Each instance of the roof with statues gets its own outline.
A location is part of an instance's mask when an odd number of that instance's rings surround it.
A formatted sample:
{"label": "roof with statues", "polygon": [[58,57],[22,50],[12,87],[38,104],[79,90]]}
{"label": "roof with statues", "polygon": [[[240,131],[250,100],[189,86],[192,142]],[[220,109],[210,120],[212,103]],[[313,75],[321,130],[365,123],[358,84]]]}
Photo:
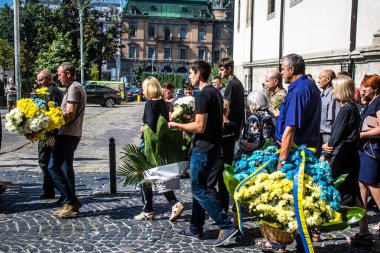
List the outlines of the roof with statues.
{"label": "roof with statues", "polygon": [[127,0],[123,13],[124,13],[124,16],[142,16],[151,17],[174,18],[209,19],[213,18],[211,13],[212,3],[206,0],[188,0],[184,1],[180,0],[152,0],[148,1],[144,0]]}

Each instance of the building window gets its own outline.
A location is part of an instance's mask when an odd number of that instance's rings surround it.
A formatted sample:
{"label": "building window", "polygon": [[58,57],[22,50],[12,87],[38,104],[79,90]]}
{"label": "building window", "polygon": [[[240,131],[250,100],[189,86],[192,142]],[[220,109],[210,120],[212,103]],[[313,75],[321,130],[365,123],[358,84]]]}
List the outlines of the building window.
{"label": "building window", "polygon": [[268,0],[268,7],[267,16],[267,20],[269,20],[275,17],[275,1],[277,0]]}
{"label": "building window", "polygon": [[290,8],[294,6],[303,1],[304,0],[290,0]]}
{"label": "building window", "polygon": [[215,38],[216,40],[220,40],[221,38],[221,28],[219,27],[218,26],[215,30]]}
{"label": "building window", "polygon": [[205,60],[205,48],[202,47],[198,49],[198,60]]}
{"label": "building window", "polygon": [[200,18],[205,18],[205,11],[206,10],[202,9],[200,11]]}
{"label": "building window", "polygon": [[149,47],[148,48],[148,58],[150,59],[155,58],[155,47],[151,46]]}
{"label": "building window", "polygon": [[187,35],[187,31],[186,27],[182,26],[180,29],[180,37],[181,39],[185,39]]}
{"label": "building window", "polygon": [[200,26],[198,32],[199,30],[198,39],[201,40],[205,40],[206,32],[206,30],[204,26]]}
{"label": "building window", "polygon": [[137,54],[136,45],[129,45],[129,58],[133,59],[137,58]]}
{"label": "building window", "polygon": [[170,26],[166,26],[164,30],[165,38],[165,40],[170,40],[171,35],[171,31]]}
{"label": "building window", "polygon": [[186,54],[186,48],[180,48],[180,55],[179,56],[180,60],[186,60],[187,59]]}
{"label": "building window", "polygon": [[171,59],[171,48],[169,47],[165,47],[164,50],[164,59]]}
{"label": "building window", "polygon": [[153,25],[149,25],[149,35],[148,33],[149,37],[155,37],[155,26]]}
{"label": "building window", "polygon": [[136,24],[134,23],[132,23],[129,25],[130,33],[129,32],[130,36],[134,36],[132,37],[136,36]]}
{"label": "building window", "polygon": [[218,63],[220,60],[220,51],[219,49],[215,49],[213,52],[213,61],[214,63]]}

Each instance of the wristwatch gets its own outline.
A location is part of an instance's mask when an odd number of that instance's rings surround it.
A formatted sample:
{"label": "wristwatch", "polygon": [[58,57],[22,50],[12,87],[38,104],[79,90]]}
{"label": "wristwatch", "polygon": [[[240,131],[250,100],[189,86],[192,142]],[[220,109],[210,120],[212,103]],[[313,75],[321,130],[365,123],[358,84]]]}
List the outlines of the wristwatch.
{"label": "wristwatch", "polygon": [[279,160],[279,162],[282,166],[283,165],[286,163],[286,160],[281,160],[283,159]]}

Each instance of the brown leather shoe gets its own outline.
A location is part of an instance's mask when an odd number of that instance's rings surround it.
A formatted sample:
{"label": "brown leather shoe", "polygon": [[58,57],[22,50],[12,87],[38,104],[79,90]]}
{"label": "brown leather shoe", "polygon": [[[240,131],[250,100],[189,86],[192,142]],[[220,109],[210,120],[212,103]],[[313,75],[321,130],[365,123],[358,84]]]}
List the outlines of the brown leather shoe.
{"label": "brown leather shoe", "polygon": [[184,209],[184,205],[180,202],[177,203],[177,204],[172,207],[172,211],[171,216],[170,215],[169,221],[173,222],[174,221],[178,218]]}
{"label": "brown leather shoe", "polygon": [[61,218],[74,217],[78,216],[80,211],[76,210],[76,203],[75,203],[71,205],[67,204],[64,204],[64,205],[61,212],[59,212],[57,216]]}

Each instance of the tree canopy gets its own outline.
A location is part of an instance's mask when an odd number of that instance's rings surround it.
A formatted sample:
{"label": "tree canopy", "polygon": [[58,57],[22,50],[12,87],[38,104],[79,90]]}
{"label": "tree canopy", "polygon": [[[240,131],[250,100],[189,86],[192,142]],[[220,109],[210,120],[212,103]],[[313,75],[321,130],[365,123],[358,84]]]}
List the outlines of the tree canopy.
{"label": "tree canopy", "polygon": [[[20,7],[20,29],[21,51],[21,67],[22,77],[28,79],[34,78],[35,74],[40,70],[44,68],[48,68],[54,73],[59,64],[65,61],[73,62],[79,69],[80,49],[78,0],[66,1],[55,9],[51,8],[47,5],[40,4],[37,0],[30,0]],[[120,17],[118,12],[113,8],[102,12],[89,8],[90,0],[79,0],[83,11],[84,37],[84,65],[86,77],[90,77],[93,66],[97,66],[99,70],[103,61],[112,58],[116,51],[122,31],[120,29]],[[0,43],[6,42],[13,48],[13,10],[7,5],[0,9]],[[7,63],[1,63],[8,68],[14,66]]]}

